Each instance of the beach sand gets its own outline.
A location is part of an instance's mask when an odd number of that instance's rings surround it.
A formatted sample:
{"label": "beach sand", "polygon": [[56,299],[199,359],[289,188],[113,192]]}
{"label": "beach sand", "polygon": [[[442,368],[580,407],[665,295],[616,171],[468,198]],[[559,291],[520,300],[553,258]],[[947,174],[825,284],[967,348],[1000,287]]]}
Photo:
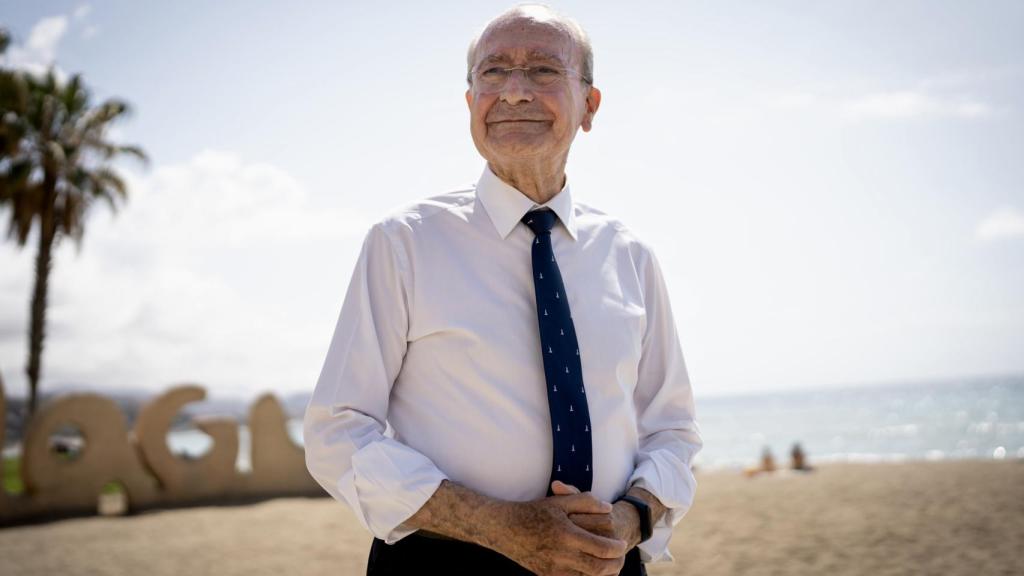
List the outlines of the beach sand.
{"label": "beach sand", "polygon": [[[677,528],[670,547],[676,563],[648,565],[651,575],[766,575],[821,574],[845,575],[934,574],[968,576],[1024,574],[1024,460],[877,464],[830,464],[809,473],[780,472],[748,479],[733,471],[699,472],[696,504]],[[0,573],[21,575],[80,574],[178,576],[184,573],[250,576],[292,574],[344,576],[364,574],[371,537],[344,506],[328,498],[283,498],[245,506],[203,507],[149,512],[122,518],[87,518],[0,529]]]}

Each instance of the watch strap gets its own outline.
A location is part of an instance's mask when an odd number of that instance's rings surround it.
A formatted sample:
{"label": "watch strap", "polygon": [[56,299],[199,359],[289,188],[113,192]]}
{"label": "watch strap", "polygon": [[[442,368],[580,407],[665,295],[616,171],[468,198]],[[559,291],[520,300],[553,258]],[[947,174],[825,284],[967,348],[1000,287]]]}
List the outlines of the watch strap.
{"label": "watch strap", "polygon": [[650,507],[646,502],[639,498],[628,494],[620,497],[617,501],[625,501],[631,504],[637,509],[640,519],[641,543],[649,539],[653,533],[652,518]]}

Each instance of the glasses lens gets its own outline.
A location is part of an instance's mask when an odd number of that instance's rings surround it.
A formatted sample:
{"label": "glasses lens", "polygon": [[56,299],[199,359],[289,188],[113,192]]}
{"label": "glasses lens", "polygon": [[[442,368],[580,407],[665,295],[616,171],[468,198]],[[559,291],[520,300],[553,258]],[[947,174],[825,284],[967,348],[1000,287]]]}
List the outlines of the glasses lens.
{"label": "glasses lens", "polygon": [[531,67],[529,71],[529,76],[532,83],[538,86],[550,86],[559,82],[565,74],[561,70],[547,66],[538,66],[536,67]]}
{"label": "glasses lens", "polygon": [[490,87],[494,88],[503,86],[510,74],[508,70],[500,67],[488,67],[478,72],[477,77],[478,81],[486,87]]}

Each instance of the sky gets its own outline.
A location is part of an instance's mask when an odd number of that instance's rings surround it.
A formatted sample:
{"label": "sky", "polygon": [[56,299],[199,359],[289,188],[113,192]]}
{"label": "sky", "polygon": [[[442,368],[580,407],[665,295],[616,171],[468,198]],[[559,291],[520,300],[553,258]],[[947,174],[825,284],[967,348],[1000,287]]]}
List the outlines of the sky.
{"label": "sky", "polygon": [[[604,95],[591,132],[577,135],[567,169],[574,196],[620,219],[653,248],[662,266],[696,397],[1024,373],[1024,4],[1017,2],[564,2],[550,4],[581,22],[595,45],[595,82]],[[136,390],[155,393],[181,383],[202,383],[213,396],[253,399],[262,392],[310,392],[316,382],[365,231],[397,206],[474,183],[485,165],[472,145],[465,99],[465,47],[484,22],[513,4],[480,0],[456,2],[35,2],[2,0],[0,22],[15,35],[3,66],[82,74],[97,101],[116,96],[130,101],[134,113],[110,133],[116,141],[142,145],[151,164],[119,163],[132,194],[115,216],[102,204],[93,206],[80,252],[68,241],[58,248],[52,276],[41,389]],[[35,249],[0,242],[0,368],[8,395],[24,396],[29,304]]]}

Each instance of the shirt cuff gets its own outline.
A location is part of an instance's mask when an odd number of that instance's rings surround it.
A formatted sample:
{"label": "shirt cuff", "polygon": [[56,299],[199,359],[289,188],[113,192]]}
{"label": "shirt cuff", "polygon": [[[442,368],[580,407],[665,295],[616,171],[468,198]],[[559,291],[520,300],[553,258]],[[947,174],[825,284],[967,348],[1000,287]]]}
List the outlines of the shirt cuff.
{"label": "shirt cuff", "polygon": [[[353,510],[359,521],[376,537],[388,544],[393,544],[418,529],[402,525],[427,502],[447,476],[436,467],[433,462],[421,453],[393,439],[386,438],[370,443],[352,455],[351,467],[338,481],[338,490]],[[374,514],[365,514],[370,509]]]}
{"label": "shirt cuff", "polygon": [[696,487],[696,480],[689,466],[681,462],[674,454],[661,450],[646,454],[628,480],[627,485],[641,488],[653,494],[668,509],[659,521],[654,524],[651,537],[638,545],[642,562],[647,563],[670,562],[676,561],[667,548],[674,529],[692,505]]}

